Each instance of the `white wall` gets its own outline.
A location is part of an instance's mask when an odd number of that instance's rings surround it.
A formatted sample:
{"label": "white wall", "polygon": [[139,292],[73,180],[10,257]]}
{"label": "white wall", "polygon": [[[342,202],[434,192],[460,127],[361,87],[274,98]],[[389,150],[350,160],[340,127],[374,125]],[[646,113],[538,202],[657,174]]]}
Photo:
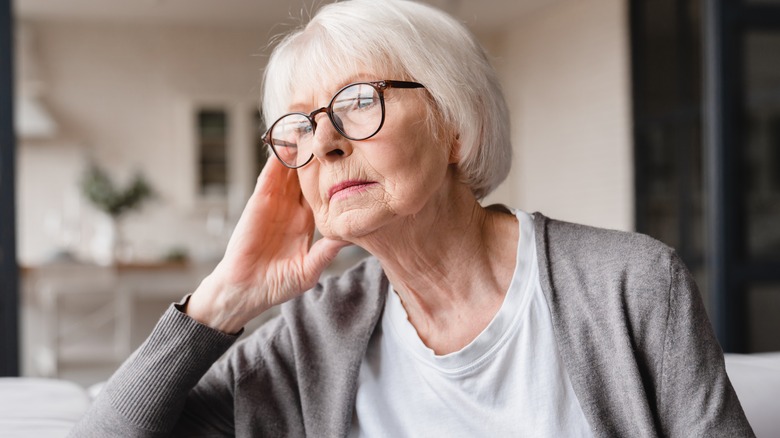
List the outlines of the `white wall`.
{"label": "white wall", "polygon": [[[61,125],[58,137],[47,142],[22,141],[19,150],[19,257],[22,265],[43,261],[57,246],[57,223],[80,221],[81,252],[87,255],[100,218],[77,197],[76,182],[88,157],[94,159],[125,180],[134,169],[142,169],[161,196],[127,220],[127,234],[141,258],[156,258],[172,246],[183,245],[198,257],[218,254],[226,238],[207,235],[205,213],[195,198],[195,156],[192,133],[188,128],[191,107],[198,102],[225,101],[238,108],[251,108],[260,92],[258,88],[265,57],[260,55],[271,32],[265,29],[116,24],[46,22],[30,23],[38,49],[38,71],[45,88],[44,99]],[[499,202],[562,219],[618,229],[633,229],[632,151],[630,129],[628,34],[625,2],[618,0],[557,0],[510,27],[480,35],[500,74],[510,107],[515,158],[509,179],[486,202]],[[248,194],[255,176],[244,166],[251,151],[248,122],[244,120],[234,153],[234,211]]]}
{"label": "white wall", "polygon": [[[43,97],[60,125],[58,137],[45,141],[21,140],[19,151],[19,259],[24,265],[41,261],[51,253],[56,243],[44,230],[51,229],[59,206],[77,195],[76,182],[89,158],[112,171],[120,181],[126,182],[133,171],[142,170],[158,193],[158,198],[126,221],[127,238],[135,241],[137,253],[142,257],[155,258],[174,245],[188,246],[195,253],[214,252],[222,244],[205,235],[205,215],[196,199],[195,154],[190,127],[192,105],[198,102],[226,102],[232,107],[242,107],[247,118],[259,95],[258,85],[265,59],[259,56],[268,38],[267,29],[242,29],[58,22],[54,23],[28,23],[35,33],[40,69],[45,88]],[[252,150],[250,120],[232,121],[241,133],[234,156],[236,193],[239,198],[247,198],[254,177],[249,166],[243,166]],[[95,226],[82,230],[81,251],[87,252]],[[69,215],[81,215],[86,222],[97,221],[93,209],[84,205],[81,211]]]}
{"label": "white wall", "polygon": [[493,36],[487,47],[494,54],[512,115],[512,137],[515,150],[513,169],[507,181],[487,200],[507,202],[529,211],[541,211],[547,216],[604,227],[633,230],[633,179],[627,10],[623,0],[568,0],[555,3],[525,18],[500,36]]}

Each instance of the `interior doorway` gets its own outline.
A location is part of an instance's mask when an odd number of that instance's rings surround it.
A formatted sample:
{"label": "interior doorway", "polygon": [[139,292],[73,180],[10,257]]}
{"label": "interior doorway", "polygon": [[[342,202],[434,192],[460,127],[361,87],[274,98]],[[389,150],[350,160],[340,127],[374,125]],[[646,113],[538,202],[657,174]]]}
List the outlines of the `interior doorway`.
{"label": "interior doorway", "polygon": [[728,352],[779,351],[780,310],[780,57],[780,0],[634,0],[631,6],[631,22],[634,111],[636,228],[676,248],[696,278],[722,346]]}

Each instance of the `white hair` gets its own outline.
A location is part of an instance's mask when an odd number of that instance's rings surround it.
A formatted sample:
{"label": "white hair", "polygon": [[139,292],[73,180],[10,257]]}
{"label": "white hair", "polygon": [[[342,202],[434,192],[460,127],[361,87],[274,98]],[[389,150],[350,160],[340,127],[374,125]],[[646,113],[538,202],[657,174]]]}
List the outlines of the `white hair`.
{"label": "white hair", "polygon": [[263,111],[266,122],[271,123],[287,111],[296,85],[321,83],[324,77],[332,78],[345,71],[356,72],[360,67],[376,74],[394,74],[402,77],[379,77],[375,79],[401,79],[417,81],[426,86],[445,131],[456,135],[460,144],[457,168],[460,180],[469,186],[477,199],[481,199],[498,186],[507,176],[511,163],[508,110],[495,73],[478,41],[463,25],[447,14],[430,6],[404,0],[351,0],[326,5],[320,9],[307,25],[288,34],[275,48],[266,67],[263,88]]}

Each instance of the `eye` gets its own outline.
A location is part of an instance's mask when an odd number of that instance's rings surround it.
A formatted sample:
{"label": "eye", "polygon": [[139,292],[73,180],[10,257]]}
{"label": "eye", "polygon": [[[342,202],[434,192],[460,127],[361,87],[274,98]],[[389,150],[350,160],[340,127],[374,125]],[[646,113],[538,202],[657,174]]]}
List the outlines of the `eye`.
{"label": "eye", "polygon": [[296,148],[299,141],[303,138],[311,136],[313,129],[312,124],[304,115],[292,113],[282,117],[272,127],[271,137],[273,140],[273,145],[286,148]]}
{"label": "eye", "polygon": [[377,91],[369,84],[360,83],[354,84],[342,90],[334,99],[332,106],[333,112],[349,112],[369,109],[375,107],[379,101]]}
{"label": "eye", "polygon": [[373,95],[367,96],[361,95],[356,99],[353,107],[356,109],[367,109],[372,107],[377,104],[378,99],[375,99]]}
{"label": "eye", "polygon": [[313,128],[311,124],[309,123],[300,123],[294,128],[295,134],[299,137],[309,135],[313,132]]}

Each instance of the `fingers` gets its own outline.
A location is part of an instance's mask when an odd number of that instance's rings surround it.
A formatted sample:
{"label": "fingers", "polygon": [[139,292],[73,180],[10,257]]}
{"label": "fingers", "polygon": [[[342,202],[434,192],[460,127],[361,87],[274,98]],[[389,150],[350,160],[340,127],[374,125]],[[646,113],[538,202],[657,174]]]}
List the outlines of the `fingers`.
{"label": "fingers", "polygon": [[269,157],[263,169],[258,177],[254,192],[265,195],[272,195],[276,194],[284,196],[297,196],[300,191],[300,188],[297,177],[297,171],[286,167],[277,159]]}
{"label": "fingers", "polygon": [[257,178],[257,183],[255,183],[255,193],[259,193],[268,194],[273,192],[274,181],[278,181],[281,177],[282,173],[285,168],[279,160],[269,157]]}
{"label": "fingers", "polygon": [[231,251],[242,241],[247,238],[248,233],[259,225],[258,218],[263,217],[262,211],[268,208],[268,199],[272,199],[273,196],[285,196],[280,191],[278,181],[284,180],[284,172],[288,169],[275,159],[269,157],[257,180],[254,192],[245,206],[242,212],[226,247],[226,253]]}

